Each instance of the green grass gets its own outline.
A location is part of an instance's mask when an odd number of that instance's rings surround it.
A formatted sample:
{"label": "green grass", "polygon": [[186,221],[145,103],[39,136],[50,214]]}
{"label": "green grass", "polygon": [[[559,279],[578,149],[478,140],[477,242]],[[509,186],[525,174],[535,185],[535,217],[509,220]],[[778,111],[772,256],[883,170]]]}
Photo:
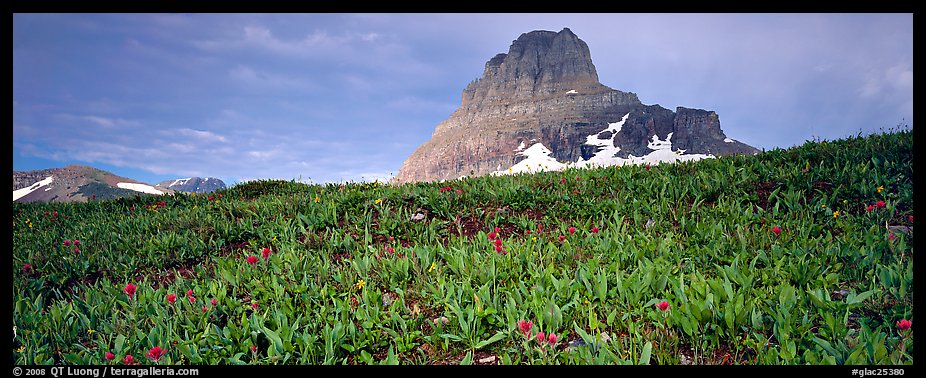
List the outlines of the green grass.
{"label": "green grass", "polygon": [[[16,331],[12,354],[16,364],[118,364],[129,354],[138,364],[156,363],[144,355],[156,345],[166,350],[161,364],[460,364],[486,362],[506,364],[913,364],[913,334],[896,327],[899,320],[913,318],[913,136],[910,130],[832,141],[809,142],[791,149],[653,167],[627,166],[392,186],[375,183],[312,185],[283,181],[251,181],[208,195],[140,196],[84,203],[13,204],[13,318]],[[557,343],[537,343],[537,331],[558,335]],[[527,335],[519,328],[519,319],[534,323]],[[79,253],[62,242],[80,239]],[[130,283],[138,287],[131,297],[123,289]],[[488,235],[494,232],[503,254]],[[667,312],[655,305],[666,300]]]}

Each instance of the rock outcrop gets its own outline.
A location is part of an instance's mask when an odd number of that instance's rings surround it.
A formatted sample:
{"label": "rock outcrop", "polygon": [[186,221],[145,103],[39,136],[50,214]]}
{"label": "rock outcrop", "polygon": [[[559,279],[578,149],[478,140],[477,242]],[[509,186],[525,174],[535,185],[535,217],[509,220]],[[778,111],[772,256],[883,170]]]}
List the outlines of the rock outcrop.
{"label": "rock outcrop", "polygon": [[200,176],[180,179],[163,181],[154,187],[160,189],[162,188],[191,193],[208,193],[226,188],[225,184],[222,180],[212,177],[201,178]]}
{"label": "rock outcrop", "polygon": [[[432,137],[409,156],[394,180],[398,182],[427,181],[503,172],[527,157],[521,152],[536,144],[542,144],[555,160],[566,164],[586,162],[598,155],[595,161],[616,164],[636,161],[661,148],[657,142],[668,143],[677,155],[705,156],[709,157],[736,153],[751,154],[759,150],[726,137],[720,128],[716,112],[678,107],[676,113],[657,105],[643,105],[635,93],[616,90],[600,84],[587,44],[566,28],[559,32],[537,31],[525,33],[512,43],[508,53],[498,54],[487,62],[482,76],[463,89],[461,106],[436,127]],[[604,150],[609,156],[599,156]]]}

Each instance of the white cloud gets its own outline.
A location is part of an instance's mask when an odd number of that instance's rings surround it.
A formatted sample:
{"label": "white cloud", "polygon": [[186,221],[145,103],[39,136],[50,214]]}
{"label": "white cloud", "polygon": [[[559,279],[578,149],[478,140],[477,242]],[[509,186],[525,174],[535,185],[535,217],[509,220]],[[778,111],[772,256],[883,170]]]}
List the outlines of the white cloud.
{"label": "white cloud", "polygon": [[226,143],[227,139],[223,136],[207,131],[197,130],[186,128],[174,130],[176,133],[185,136],[198,139],[198,140],[207,142],[210,141],[216,141]]}
{"label": "white cloud", "polygon": [[871,70],[866,76],[862,87],[857,91],[862,98],[870,98],[883,95],[886,92],[908,92],[912,95],[913,83],[913,72],[908,65],[902,63],[886,68]]}

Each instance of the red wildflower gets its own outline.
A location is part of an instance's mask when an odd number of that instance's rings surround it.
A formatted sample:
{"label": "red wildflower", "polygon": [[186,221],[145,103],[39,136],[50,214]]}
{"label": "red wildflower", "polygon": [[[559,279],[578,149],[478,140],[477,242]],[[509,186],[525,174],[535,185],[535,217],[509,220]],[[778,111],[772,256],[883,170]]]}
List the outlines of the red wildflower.
{"label": "red wildflower", "polygon": [[27,273],[31,272],[32,268],[30,264],[26,263],[28,264],[24,264],[23,268],[23,272],[26,273]]}
{"label": "red wildflower", "polygon": [[566,240],[564,239],[566,238],[565,235],[560,235],[559,238],[560,241]]}
{"label": "red wildflower", "polygon": [[258,258],[257,257],[252,255],[252,256],[247,257],[247,262],[252,265],[254,265],[258,262]]}
{"label": "red wildflower", "polygon": [[191,289],[190,288],[187,292],[187,296],[190,297],[192,297],[194,294],[193,290]]}
{"label": "red wildflower", "polygon": [[579,190],[578,189],[574,189],[573,192],[573,193],[577,195],[579,194]]}
{"label": "red wildflower", "polygon": [[71,244],[70,240],[64,240],[63,243],[64,246],[70,246],[70,242]]}
{"label": "red wildflower", "polygon": [[267,260],[269,257],[271,253],[271,250],[267,247],[266,247],[262,249],[262,256],[264,260]]}
{"label": "red wildflower", "polygon": [[547,341],[552,345],[556,345],[556,344],[558,337],[558,336],[552,333],[550,333],[547,338]]}
{"label": "red wildflower", "polygon": [[503,252],[503,247],[499,245],[496,245],[495,248],[496,252],[500,253]]}
{"label": "red wildflower", "polygon": [[495,227],[494,230],[496,233],[500,233],[501,229],[499,227]]}
{"label": "red wildflower", "polygon": [[57,211],[53,211],[53,213],[52,213],[54,217],[57,217],[58,216],[58,212]]}
{"label": "red wildflower", "polygon": [[209,201],[213,201],[215,197],[213,196],[209,196],[207,200]]}
{"label": "red wildflower", "polygon": [[129,365],[133,364],[134,360],[133,356],[131,355],[126,355],[123,360],[123,363]]}
{"label": "red wildflower", "polygon": [[115,357],[115,355],[111,352],[107,351],[105,354],[105,359],[108,361],[112,361]]}
{"label": "red wildflower", "polygon": [[575,233],[576,229],[575,227],[569,227],[567,231],[571,234]]}
{"label": "red wildflower", "polygon": [[208,311],[207,307],[203,306],[205,307],[202,307],[202,312],[206,312]]}
{"label": "red wildflower", "polygon": [[450,191],[453,189],[449,186],[447,186],[439,189],[439,192],[442,193],[447,192],[445,191]]}
{"label": "red wildflower", "polygon": [[496,246],[501,246],[502,244],[502,243],[501,239],[495,239],[494,244]]}
{"label": "red wildflower", "polygon": [[136,285],[132,284],[133,283],[129,283],[125,286],[124,291],[124,293],[128,295],[130,298],[134,296],[135,293],[137,288]]}
{"label": "red wildflower", "polygon": [[257,309],[259,306],[258,302],[253,302],[251,305],[251,306],[253,309]]}
{"label": "red wildflower", "polygon": [[651,165],[650,164],[646,164],[645,167],[645,169],[650,169]]}
{"label": "red wildflower", "polygon": [[871,212],[869,211],[873,211],[874,207],[874,205],[868,205],[866,209],[866,211]]}
{"label": "red wildflower", "polygon": [[497,234],[495,232],[491,232],[486,236],[491,240],[497,239],[496,238]]}
{"label": "red wildflower", "polygon": [[531,330],[533,326],[533,324],[531,321],[519,320],[517,324],[520,330],[527,335],[528,335]]}
{"label": "red wildflower", "polygon": [[252,345],[250,349],[251,349],[252,352],[256,353],[257,349],[257,346],[256,345]]}
{"label": "red wildflower", "polygon": [[455,191],[458,195],[462,195],[463,191],[460,189],[456,189]]}
{"label": "red wildflower", "polygon": [[888,238],[888,239],[892,241],[895,240],[896,237],[895,236],[893,233],[889,233]]}
{"label": "red wildflower", "polygon": [[906,319],[902,319],[902,320],[897,321],[896,325],[900,331],[904,331],[908,329],[912,326],[912,322]]}
{"label": "red wildflower", "polygon": [[212,300],[211,298],[211,303],[213,306],[217,305],[217,300],[218,299],[214,298]]}
{"label": "red wildflower", "polygon": [[391,246],[386,246],[385,250],[390,253],[394,253],[394,248]]}
{"label": "red wildflower", "polygon": [[538,224],[537,227],[537,231],[538,233],[542,232],[542,224]]}
{"label": "red wildflower", "polygon": [[561,177],[560,183],[563,184],[566,182],[566,178],[564,176],[562,179]]}
{"label": "red wildflower", "polygon": [[599,232],[599,228],[597,227],[593,227],[591,230],[592,233],[597,234]]}
{"label": "red wildflower", "polygon": [[153,361],[158,362],[160,361],[162,356],[166,353],[166,350],[162,349],[160,346],[156,346],[152,348],[146,353],[146,357]]}
{"label": "red wildflower", "polygon": [[81,244],[80,240],[75,239],[73,242],[74,245],[76,246],[80,246]]}
{"label": "red wildflower", "polygon": [[656,306],[662,311],[667,311],[670,306],[668,302],[666,301],[662,301],[662,302],[657,304]]}
{"label": "red wildflower", "polygon": [[914,222],[914,217],[913,215],[909,215],[908,218],[909,222],[912,223]]}
{"label": "red wildflower", "polygon": [[887,204],[883,201],[879,201],[875,203],[875,207],[880,208],[884,208],[886,205]]}
{"label": "red wildflower", "polygon": [[782,232],[781,228],[777,225],[776,225],[772,227],[771,231],[777,235],[778,235]]}
{"label": "red wildflower", "polygon": [[196,302],[196,298],[191,296],[189,297],[188,298],[188,299],[190,302],[192,304]]}
{"label": "red wildflower", "polygon": [[546,341],[546,336],[544,332],[538,332],[536,336],[539,342],[542,342]]}
{"label": "red wildflower", "polygon": [[171,304],[174,304],[176,300],[176,294],[169,294],[166,296],[166,300]]}
{"label": "red wildflower", "polygon": [[75,247],[73,251],[74,254],[79,254],[80,252],[80,251],[79,247]]}

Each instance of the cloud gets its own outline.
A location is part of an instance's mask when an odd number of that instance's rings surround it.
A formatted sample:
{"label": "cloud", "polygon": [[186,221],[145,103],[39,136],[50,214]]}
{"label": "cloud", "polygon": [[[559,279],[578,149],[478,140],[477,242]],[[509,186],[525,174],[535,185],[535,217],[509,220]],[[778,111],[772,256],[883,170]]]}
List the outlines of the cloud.
{"label": "cloud", "polygon": [[234,80],[251,88],[278,89],[284,89],[304,91],[312,90],[316,87],[301,77],[285,75],[256,70],[248,66],[243,65],[239,65],[228,71],[228,75]]}
{"label": "cloud", "polygon": [[227,142],[227,139],[223,136],[207,131],[197,130],[186,128],[174,130],[177,134],[197,139],[197,140],[207,142],[215,141],[225,143]]}
{"label": "cloud", "polygon": [[908,92],[912,95],[913,83],[913,72],[907,64],[902,63],[880,70],[873,70],[867,74],[864,84],[858,91],[861,98],[870,98],[882,95],[886,91]]}

